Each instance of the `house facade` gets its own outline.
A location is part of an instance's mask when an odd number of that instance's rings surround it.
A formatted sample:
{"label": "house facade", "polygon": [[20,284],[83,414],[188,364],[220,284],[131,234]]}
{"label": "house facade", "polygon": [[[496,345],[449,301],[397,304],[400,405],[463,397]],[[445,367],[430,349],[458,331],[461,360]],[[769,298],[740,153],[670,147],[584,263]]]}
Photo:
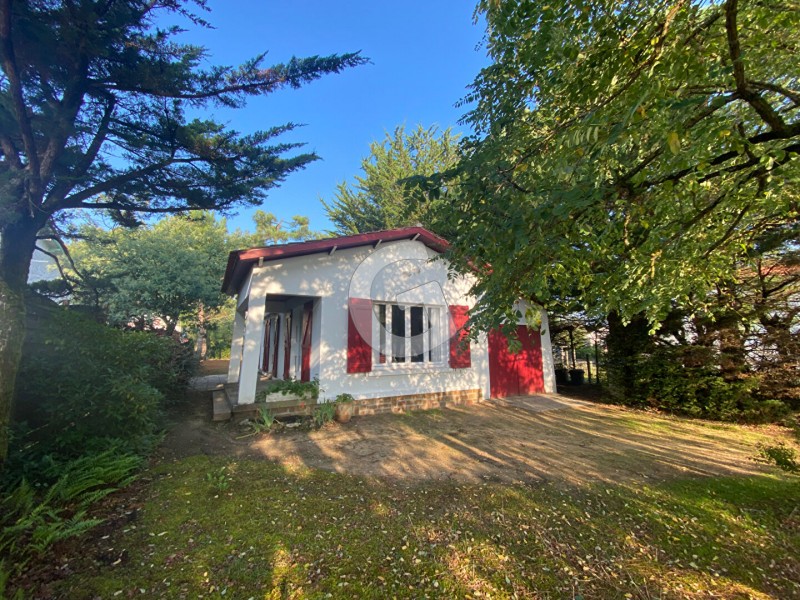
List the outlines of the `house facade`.
{"label": "house facade", "polygon": [[441,257],[448,243],[421,227],[401,229],[237,251],[230,254],[222,290],[237,298],[228,380],[230,404],[242,407],[255,402],[259,382],[267,378],[320,382],[320,401],[331,401],[341,394],[350,394],[357,400],[356,414],[474,402],[491,397],[556,391],[547,317],[543,314],[541,331],[530,331],[522,322],[516,325],[524,348],[518,354],[509,353],[503,334],[496,331],[467,342],[464,327],[475,299],[470,296],[471,277],[448,274],[448,262]]}

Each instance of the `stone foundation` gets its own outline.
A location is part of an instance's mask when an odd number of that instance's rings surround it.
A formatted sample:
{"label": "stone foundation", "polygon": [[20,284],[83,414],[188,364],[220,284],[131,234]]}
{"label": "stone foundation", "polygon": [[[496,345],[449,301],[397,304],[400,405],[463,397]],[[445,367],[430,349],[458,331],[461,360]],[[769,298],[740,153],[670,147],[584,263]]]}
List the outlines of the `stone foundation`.
{"label": "stone foundation", "polygon": [[[476,404],[482,400],[482,391],[477,389],[435,392],[357,400],[353,402],[353,416],[362,416],[386,413],[402,413],[408,411],[427,410],[451,406]],[[230,406],[224,399],[224,393],[220,392],[214,396],[214,420],[226,420],[232,418],[239,420],[258,417],[262,403]],[[311,415],[316,404],[314,400],[301,403],[291,400],[268,403],[271,414],[276,417],[299,415]]]}
{"label": "stone foundation", "polygon": [[480,402],[483,396],[481,389],[473,389],[469,390],[463,390],[440,392],[432,392],[409,395],[384,397],[380,398],[358,400],[354,402],[353,416],[361,416],[385,413],[400,413],[408,411],[425,410],[457,405],[468,405]]}

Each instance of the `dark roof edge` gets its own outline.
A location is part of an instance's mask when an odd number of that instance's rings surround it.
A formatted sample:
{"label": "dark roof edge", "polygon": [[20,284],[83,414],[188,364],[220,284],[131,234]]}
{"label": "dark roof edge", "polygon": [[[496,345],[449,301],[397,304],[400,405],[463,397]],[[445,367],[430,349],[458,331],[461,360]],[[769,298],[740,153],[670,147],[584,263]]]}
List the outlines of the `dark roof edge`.
{"label": "dark roof edge", "polygon": [[323,239],[230,251],[221,290],[228,295],[234,295],[238,290],[250,266],[260,260],[269,261],[308,255],[381,243],[405,240],[417,240],[434,250],[441,253],[447,250],[449,243],[444,239],[422,227],[409,227],[397,229],[380,231]]}

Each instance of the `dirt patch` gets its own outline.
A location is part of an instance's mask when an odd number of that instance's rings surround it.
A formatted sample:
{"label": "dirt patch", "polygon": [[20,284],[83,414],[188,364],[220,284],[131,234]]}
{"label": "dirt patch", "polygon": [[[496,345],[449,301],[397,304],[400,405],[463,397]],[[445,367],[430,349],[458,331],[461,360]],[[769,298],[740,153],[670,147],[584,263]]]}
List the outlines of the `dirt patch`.
{"label": "dirt patch", "polygon": [[197,375],[199,376],[227,374],[228,369],[229,359],[208,359],[200,362]]}
{"label": "dirt patch", "polygon": [[291,431],[250,435],[247,429],[231,423],[211,424],[208,394],[196,393],[168,435],[161,450],[163,458],[179,458],[196,454],[262,457],[290,467],[309,467],[396,480],[452,480],[466,482],[561,482],[569,484],[592,482],[653,482],[679,477],[722,475],[748,475],[765,472],[765,467],[752,461],[756,443],[788,437],[787,431],[777,427],[748,427],[686,419],[556,397],[530,397],[433,411],[355,418],[347,425],[332,424],[318,431]]}

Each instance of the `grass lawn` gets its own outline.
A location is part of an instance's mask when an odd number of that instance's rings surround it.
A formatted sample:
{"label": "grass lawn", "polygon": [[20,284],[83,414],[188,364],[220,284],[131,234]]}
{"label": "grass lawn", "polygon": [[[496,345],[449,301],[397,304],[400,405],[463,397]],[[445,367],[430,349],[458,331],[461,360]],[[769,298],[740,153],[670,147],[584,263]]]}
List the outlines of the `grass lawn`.
{"label": "grass lawn", "polygon": [[46,593],[65,598],[354,598],[497,597],[574,598],[800,598],[800,478],[778,475],[681,479],[649,485],[615,484],[566,485],[387,481],[300,467],[290,468],[259,459],[192,456],[154,467],[137,487],[141,499],[136,518],[56,556],[59,573],[70,575],[50,583]]}

